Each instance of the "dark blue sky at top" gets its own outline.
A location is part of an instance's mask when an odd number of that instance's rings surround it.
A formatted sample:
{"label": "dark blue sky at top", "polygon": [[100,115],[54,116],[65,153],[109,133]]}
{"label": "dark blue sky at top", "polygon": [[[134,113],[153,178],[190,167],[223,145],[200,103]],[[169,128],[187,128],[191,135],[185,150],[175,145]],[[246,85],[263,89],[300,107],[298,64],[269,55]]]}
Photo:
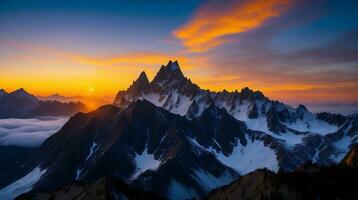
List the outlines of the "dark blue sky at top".
{"label": "dark blue sky at top", "polygon": [[[2,55],[18,53],[16,49],[10,49],[3,43],[9,41],[54,49],[60,51],[92,56],[109,56],[129,52],[155,52],[173,54],[180,54],[193,59],[205,57],[205,64],[210,63],[210,67],[197,65],[194,70],[199,69],[195,74],[210,76],[219,79],[225,75],[236,76],[223,84],[229,85],[245,82],[254,82],[254,87],[275,86],[284,83],[295,85],[304,83],[313,87],[302,92],[310,94],[339,92],[340,97],[333,100],[338,101],[358,101],[357,93],[352,94],[352,90],[358,89],[358,0],[292,0],[292,6],[286,11],[278,16],[268,20],[261,25],[249,31],[228,36],[231,42],[219,46],[210,51],[198,53],[188,53],[186,48],[179,39],[174,37],[173,32],[191,22],[202,8],[208,5],[222,5],[217,8],[210,8],[213,12],[225,14],[230,9],[230,5],[239,4],[248,0],[101,0],[0,0],[0,60]],[[326,87],[334,83],[333,89]]]}
{"label": "dark blue sky at top", "polygon": [[[78,50],[91,52],[92,47],[94,42],[97,50],[110,47],[113,52],[133,50],[142,51],[154,49],[165,50],[177,48],[157,41],[162,40],[168,40],[172,37],[171,33],[190,19],[199,6],[209,1],[202,0],[157,0],[153,1],[143,0],[78,0],[74,1],[66,0],[2,0],[0,7],[0,40],[17,40],[43,43],[63,48],[79,48]],[[302,8],[294,9],[278,20],[285,21],[290,21],[291,17],[296,20],[314,17],[315,19],[286,28],[275,35],[271,41],[272,48],[287,50],[293,50],[297,48],[303,48],[329,41],[350,30],[357,28],[358,22],[358,1],[349,0],[339,1],[328,0],[320,1],[296,1],[302,2]],[[59,40],[64,42],[55,42],[54,39]],[[70,45],[66,46],[67,41]],[[73,45],[78,42],[77,46]]]}
{"label": "dark blue sky at top", "polygon": [[[78,50],[96,53],[105,49],[114,52],[129,51],[133,50],[142,51],[153,49],[153,43],[156,43],[155,48],[161,48],[161,43],[157,40],[165,40],[171,37],[171,31],[177,28],[187,20],[199,4],[199,0],[191,0],[185,1],[175,0],[171,1],[119,0],[102,1],[96,0],[63,1],[55,0],[48,1],[44,0],[33,1],[23,0],[12,0],[8,1],[1,1],[0,12],[0,39],[27,41],[38,43],[44,43],[50,46],[68,49],[79,48]],[[167,49],[167,45],[163,45],[163,49]],[[57,42],[63,40],[65,42]],[[96,46],[95,50],[92,46]]]}

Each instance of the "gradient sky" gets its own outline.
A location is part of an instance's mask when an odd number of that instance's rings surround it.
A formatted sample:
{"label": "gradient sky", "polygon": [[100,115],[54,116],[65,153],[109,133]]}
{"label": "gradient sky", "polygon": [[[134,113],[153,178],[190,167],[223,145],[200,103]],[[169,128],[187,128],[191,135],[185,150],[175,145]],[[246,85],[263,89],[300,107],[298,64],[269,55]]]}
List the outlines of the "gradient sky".
{"label": "gradient sky", "polygon": [[11,91],[21,87],[37,95],[47,95],[58,93],[68,96],[85,96],[96,100],[104,98],[111,100],[118,90],[127,88],[143,69],[152,78],[162,64],[166,64],[169,59],[178,60],[186,76],[205,89],[218,90],[226,89],[230,91],[247,86],[255,90],[262,90],[268,97],[292,104],[302,103],[321,104],[331,103],[348,104],[358,104],[358,2],[345,0],[314,0],[216,0],[159,0],[155,1],[139,0],[112,0],[108,1],[86,0],[69,1],[63,0],[0,0],[0,88]]}

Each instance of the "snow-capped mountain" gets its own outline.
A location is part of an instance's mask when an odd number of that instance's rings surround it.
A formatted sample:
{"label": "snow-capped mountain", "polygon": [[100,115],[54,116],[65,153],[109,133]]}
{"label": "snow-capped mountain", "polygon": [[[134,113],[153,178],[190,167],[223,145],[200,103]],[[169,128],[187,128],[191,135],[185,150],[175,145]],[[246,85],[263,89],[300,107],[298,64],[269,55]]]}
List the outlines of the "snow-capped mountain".
{"label": "snow-capped mountain", "polygon": [[118,92],[113,105],[104,106],[93,112],[76,114],[56,133],[46,140],[33,157],[18,173],[13,175],[9,185],[0,190],[0,197],[16,196],[21,192],[45,190],[53,190],[62,185],[77,180],[90,183],[107,176],[114,176],[123,180],[135,187],[172,199],[184,199],[203,196],[215,188],[227,184],[241,176],[260,168],[265,168],[277,172],[278,170],[291,171],[308,161],[321,165],[329,165],[340,162],[352,144],[357,143],[358,131],[358,115],[345,116],[326,113],[315,114],[310,112],[302,105],[295,108],[267,98],[260,91],[253,91],[248,88],[232,92],[225,91],[217,92],[202,89],[184,76],[177,62],[170,62],[162,67],[151,82],[143,71],[135,82],[127,90]]}
{"label": "snow-capped mountain", "polygon": [[170,61],[166,66],[162,66],[154,79],[150,82],[143,71],[139,78],[125,91],[121,91],[117,94],[114,104],[120,107],[124,107],[130,102],[140,99],[144,99],[173,113],[185,116],[189,119],[195,119],[201,116],[204,110],[212,105],[224,109],[232,116],[238,120],[244,122],[248,129],[264,133],[261,139],[267,141],[265,146],[269,146],[274,150],[280,164],[280,168],[284,170],[292,170],[306,161],[310,160],[322,164],[330,164],[339,162],[348,150],[350,145],[357,142],[356,138],[358,134],[357,123],[357,115],[345,116],[326,113],[315,114],[308,111],[304,105],[300,105],[296,108],[284,104],[280,102],[271,100],[266,97],[259,91],[253,91],[246,87],[239,91],[229,92],[225,90],[221,92],[213,92],[201,89],[189,79],[184,76],[180,69],[178,62],[174,62]]}

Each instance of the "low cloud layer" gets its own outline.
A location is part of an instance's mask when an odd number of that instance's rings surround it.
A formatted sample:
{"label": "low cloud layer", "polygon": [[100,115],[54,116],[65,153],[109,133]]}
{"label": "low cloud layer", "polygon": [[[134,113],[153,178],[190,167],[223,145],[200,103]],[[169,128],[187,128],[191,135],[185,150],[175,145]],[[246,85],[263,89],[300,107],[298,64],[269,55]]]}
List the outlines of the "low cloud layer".
{"label": "low cloud layer", "polygon": [[12,146],[31,147],[35,147],[39,146],[50,136],[60,129],[63,125],[69,118],[58,118],[50,117],[52,118],[46,117],[48,118],[19,119],[0,119],[0,145],[5,146]]}

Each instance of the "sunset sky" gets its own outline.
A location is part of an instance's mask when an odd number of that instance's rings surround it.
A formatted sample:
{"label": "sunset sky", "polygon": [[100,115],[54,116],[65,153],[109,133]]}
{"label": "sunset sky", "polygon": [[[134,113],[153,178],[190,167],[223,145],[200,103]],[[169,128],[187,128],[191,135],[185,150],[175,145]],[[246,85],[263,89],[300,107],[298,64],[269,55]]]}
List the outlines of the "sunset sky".
{"label": "sunset sky", "polygon": [[145,70],[151,80],[162,64],[172,60],[178,60],[185,75],[202,88],[219,91],[225,89],[232,91],[247,86],[255,90],[260,90],[270,98],[293,104],[300,103],[329,103],[358,104],[358,1],[335,0],[270,0],[206,0],[112,0],[108,1],[84,0],[72,1],[46,0],[0,0],[0,88],[11,91],[22,87],[33,94],[42,96],[57,93],[67,96],[83,96],[94,99],[112,99],[117,91],[128,87],[141,71]]}

